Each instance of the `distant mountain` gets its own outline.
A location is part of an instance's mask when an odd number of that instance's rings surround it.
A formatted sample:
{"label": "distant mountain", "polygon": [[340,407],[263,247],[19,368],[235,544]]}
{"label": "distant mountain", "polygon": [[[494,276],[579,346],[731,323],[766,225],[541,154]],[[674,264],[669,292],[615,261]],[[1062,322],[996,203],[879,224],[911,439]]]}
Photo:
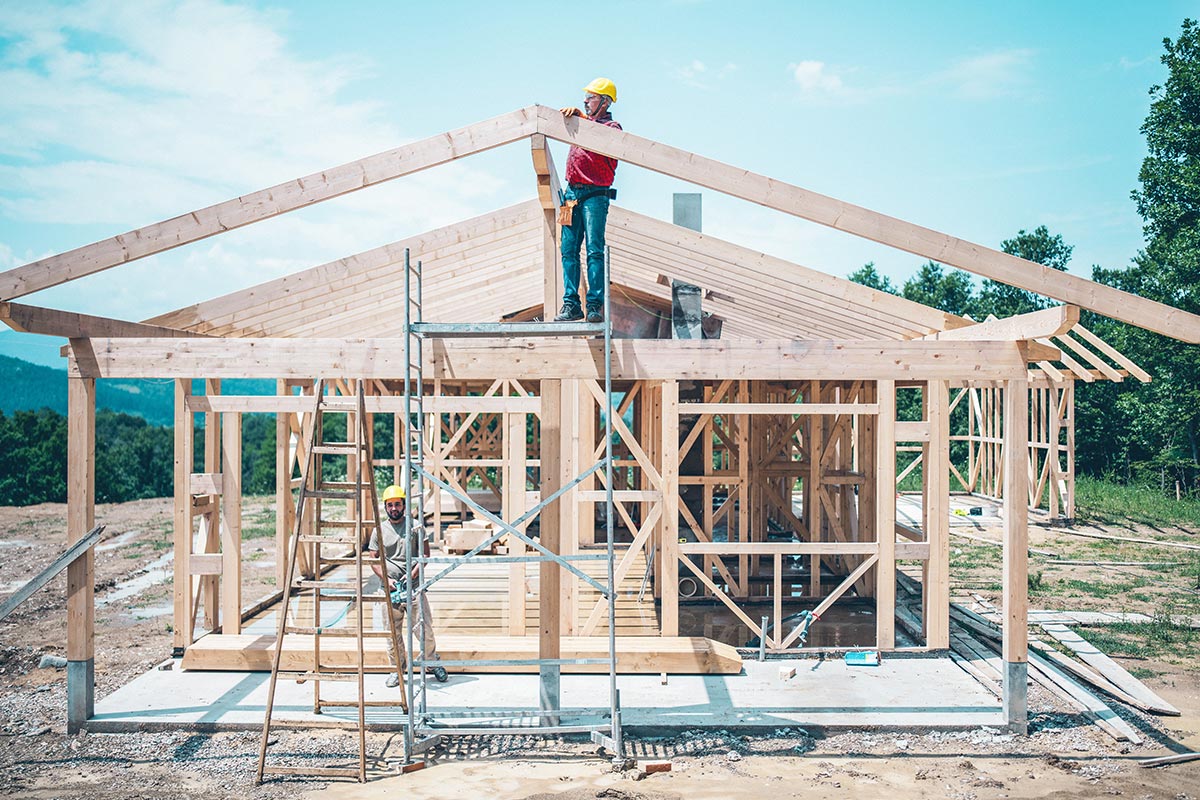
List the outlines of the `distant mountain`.
{"label": "distant mountain", "polygon": [[[67,370],[37,365],[21,359],[0,355],[0,410],[7,415],[20,410],[35,410],[45,407],[64,415],[67,411]],[[152,425],[173,426],[174,396],[174,381],[167,379],[102,379],[97,381],[97,407],[142,417]],[[268,379],[231,379],[222,381],[222,393],[239,395],[256,394],[275,394],[275,381]],[[194,390],[202,393],[202,384],[197,380]]]}

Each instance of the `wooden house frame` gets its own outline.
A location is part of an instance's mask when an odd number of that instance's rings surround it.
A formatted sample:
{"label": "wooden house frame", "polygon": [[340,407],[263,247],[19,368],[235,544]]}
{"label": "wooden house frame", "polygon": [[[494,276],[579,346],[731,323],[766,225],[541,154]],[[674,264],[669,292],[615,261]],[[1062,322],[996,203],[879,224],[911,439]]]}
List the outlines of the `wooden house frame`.
{"label": "wooden house frame", "polygon": [[[720,340],[623,339],[615,341],[611,373],[624,398],[614,425],[620,438],[616,511],[633,540],[616,565],[618,580],[631,580],[634,556],[652,559],[661,648],[679,634],[680,582],[724,603],[775,652],[795,647],[797,636],[782,631],[782,597],[812,596],[817,615],[848,590],[875,599],[877,648],[895,648],[896,562],[921,562],[924,649],[946,649],[949,635],[949,502],[952,476],[964,490],[1000,497],[1003,505],[1005,711],[1015,729],[1025,725],[1027,513],[1044,501],[1053,515],[1072,516],[1073,381],[1150,376],[1077,323],[1080,307],[1192,343],[1200,342],[1199,316],[640,137],[532,106],[0,273],[0,317],[17,329],[69,338],[68,540],[75,541],[94,525],[94,380],[111,376],[175,379],[175,645],[194,652],[196,619],[232,638],[250,612],[240,591],[240,414],[277,414],[278,537],[290,531],[296,439],[316,376],[369,382],[368,410],[401,424],[403,253],[424,261],[428,321],[494,321],[517,310],[555,307],[562,292],[555,215],[558,181],[547,140],[571,144],[1059,300],[1064,306],[1004,320],[973,322],[615,206],[609,218],[613,292],[633,304],[669,303],[671,279],[702,286],[706,309],[723,321]],[[10,301],[33,292],[478,152],[528,141],[538,195],[533,200],[139,322],[54,311]],[[543,496],[563,485],[595,456],[604,352],[590,339],[439,340],[425,350],[425,374],[431,377],[429,459],[442,478],[464,486],[471,475],[492,485],[506,520],[527,508],[527,470],[536,466]],[[601,604],[543,565],[536,625],[523,601],[525,566],[513,564],[498,633],[535,640],[541,657],[555,658],[565,637],[594,635],[601,626]],[[94,605],[91,555],[74,563],[68,573],[69,722],[75,730],[92,714]],[[541,514],[540,541],[563,554],[594,543],[593,506],[605,494],[592,478]],[[922,525],[896,524],[897,453],[907,471],[921,464]],[[221,396],[221,378],[274,378],[279,390],[271,397]],[[921,391],[922,419],[897,420],[897,391]],[[773,624],[764,629],[743,606],[769,602]],[[809,562],[805,580],[785,575],[783,559]],[[967,443],[968,461],[953,463],[952,440]],[[954,414],[967,414],[966,433],[952,434]],[[772,526],[792,532],[786,542],[767,540]],[[201,443],[192,424],[198,413],[207,419]],[[194,378],[205,378],[205,394],[192,394]],[[205,471],[191,470],[201,446]]]}

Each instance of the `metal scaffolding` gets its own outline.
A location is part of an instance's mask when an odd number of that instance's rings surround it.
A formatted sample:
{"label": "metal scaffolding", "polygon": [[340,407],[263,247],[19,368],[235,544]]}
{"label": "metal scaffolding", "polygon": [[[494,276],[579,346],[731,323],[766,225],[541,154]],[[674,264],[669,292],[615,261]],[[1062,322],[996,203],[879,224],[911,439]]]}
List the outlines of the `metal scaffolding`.
{"label": "metal scaffolding", "polygon": [[[612,338],[610,294],[611,252],[605,254],[604,321],[600,323],[577,322],[491,323],[426,323],[422,316],[422,261],[413,262],[405,250],[405,349],[403,482],[411,507],[406,517],[406,537],[422,536],[415,559],[411,547],[406,547],[406,599],[407,679],[405,683],[409,713],[405,719],[405,761],[435,745],[442,736],[512,734],[546,735],[588,733],[594,742],[610,751],[615,761],[624,761],[619,696],[616,679],[612,417],[614,411],[611,372]],[[508,521],[482,507],[466,493],[426,470],[426,415],[424,406],[423,343],[428,338],[602,336],[604,344],[604,456],[517,519]],[[537,554],[486,556],[490,563],[553,562],[595,588],[608,602],[608,653],[606,658],[511,659],[444,661],[426,659],[425,625],[420,625],[419,641],[414,641],[416,619],[428,588],[460,566],[481,558],[480,554],[506,535],[520,540]],[[537,709],[514,713],[440,710],[429,706],[426,688],[426,668],[442,667],[503,666],[539,666],[539,697]],[[606,474],[606,553],[558,555],[521,530],[567,492],[603,468]],[[424,527],[426,482],[448,493],[498,528],[491,536],[461,557],[424,556],[431,532]],[[561,708],[558,679],[562,666],[602,664],[609,668],[610,708]],[[602,584],[577,567],[574,562],[602,559],[607,563],[607,581]],[[425,565],[441,567],[437,574],[426,575]],[[414,563],[421,566],[418,579],[414,580]],[[607,724],[587,721],[606,716]]]}

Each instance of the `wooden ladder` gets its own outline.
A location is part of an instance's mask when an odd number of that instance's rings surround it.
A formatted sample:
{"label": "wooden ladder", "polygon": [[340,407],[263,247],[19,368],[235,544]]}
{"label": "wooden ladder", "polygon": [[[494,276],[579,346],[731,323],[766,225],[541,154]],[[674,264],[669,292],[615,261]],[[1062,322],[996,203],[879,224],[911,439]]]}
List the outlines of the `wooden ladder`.
{"label": "wooden ladder", "polygon": [[[306,450],[297,505],[295,528],[286,553],[285,586],[281,604],[255,783],[261,785],[264,775],[296,775],[308,777],[352,777],[363,783],[366,779],[366,708],[398,706],[408,713],[403,670],[393,665],[401,684],[399,700],[365,700],[364,640],[388,636],[397,650],[393,610],[385,594],[363,595],[365,552],[372,531],[378,523],[369,423],[365,408],[364,381],[357,381],[355,396],[325,397],[326,381],[321,378],[316,385],[313,411],[305,421]],[[358,765],[329,767],[266,765],[276,688],[280,677],[314,685],[313,713],[319,715],[327,708],[357,708],[357,719],[324,719],[286,722],[288,728],[330,728],[357,731]],[[322,661],[321,641],[326,637],[355,640],[354,665],[339,664]],[[321,615],[322,593],[333,590],[354,601],[327,623]],[[387,631],[364,630],[364,603],[381,603],[387,610]],[[309,638],[312,648],[306,664],[299,658],[283,660],[284,636]],[[321,696],[322,682],[356,683],[356,699],[328,699]],[[325,415],[344,415],[346,433],[342,442],[325,441]],[[326,458],[344,459],[346,480],[332,481],[322,477]],[[313,575],[297,575],[297,555],[303,549],[310,548]],[[300,596],[312,597],[312,618],[301,620]],[[326,556],[326,547],[338,549],[338,556]],[[381,548],[378,566],[386,569]],[[328,512],[344,512],[332,519]],[[340,624],[352,613],[350,624]]]}

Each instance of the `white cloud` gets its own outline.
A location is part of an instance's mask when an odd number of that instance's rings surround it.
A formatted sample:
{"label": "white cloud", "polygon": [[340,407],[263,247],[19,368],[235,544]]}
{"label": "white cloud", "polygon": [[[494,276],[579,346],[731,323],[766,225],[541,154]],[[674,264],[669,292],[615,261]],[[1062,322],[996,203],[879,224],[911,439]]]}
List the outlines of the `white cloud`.
{"label": "white cloud", "polygon": [[674,76],[686,84],[695,88],[707,90],[712,88],[716,82],[720,81],[737,71],[738,67],[733,63],[727,63],[720,67],[713,69],[700,60],[694,60],[689,63],[674,70]]}
{"label": "white cloud", "polygon": [[1132,59],[1122,56],[1118,62],[1118,66],[1124,70],[1134,70],[1151,64],[1155,64],[1159,62],[1159,56],[1150,55],[1140,59]]}
{"label": "white cloud", "polygon": [[[393,110],[377,103],[346,100],[347,90],[374,68],[360,57],[301,58],[281,33],[283,15],[213,0],[122,0],[0,10],[0,173],[0,236],[29,222],[59,226],[63,250],[88,242],[71,240],[73,230],[122,232],[401,145],[414,138],[396,124]],[[100,302],[122,306],[120,315],[139,318],[478,214],[507,184],[478,164],[458,162],[439,168],[433,178],[424,173],[253,226],[189,248],[150,260],[152,268],[121,267],[119,282],[108,273],[47,292],[83,310]],[[164,268],[190,281],[162,281]]]}
{"label": "white cloud", "polygon": [[933,77],[933,83],[946,86],[959,97],[972,100],[983,100],[1022,94],[1030,91],[1033,84],[1031,74],[1033,51],[1026,49],[1009,49],[995,51],[961,59],[943,72]]}
{"label": "white cloud", "polygon": [[800,62],[789,64],[788,69],[797,85],[806,93],[818,93],[837,94],[843,90],[843,81],[839,76],[827,70],[824,62],[813,60],[805,60]]}

